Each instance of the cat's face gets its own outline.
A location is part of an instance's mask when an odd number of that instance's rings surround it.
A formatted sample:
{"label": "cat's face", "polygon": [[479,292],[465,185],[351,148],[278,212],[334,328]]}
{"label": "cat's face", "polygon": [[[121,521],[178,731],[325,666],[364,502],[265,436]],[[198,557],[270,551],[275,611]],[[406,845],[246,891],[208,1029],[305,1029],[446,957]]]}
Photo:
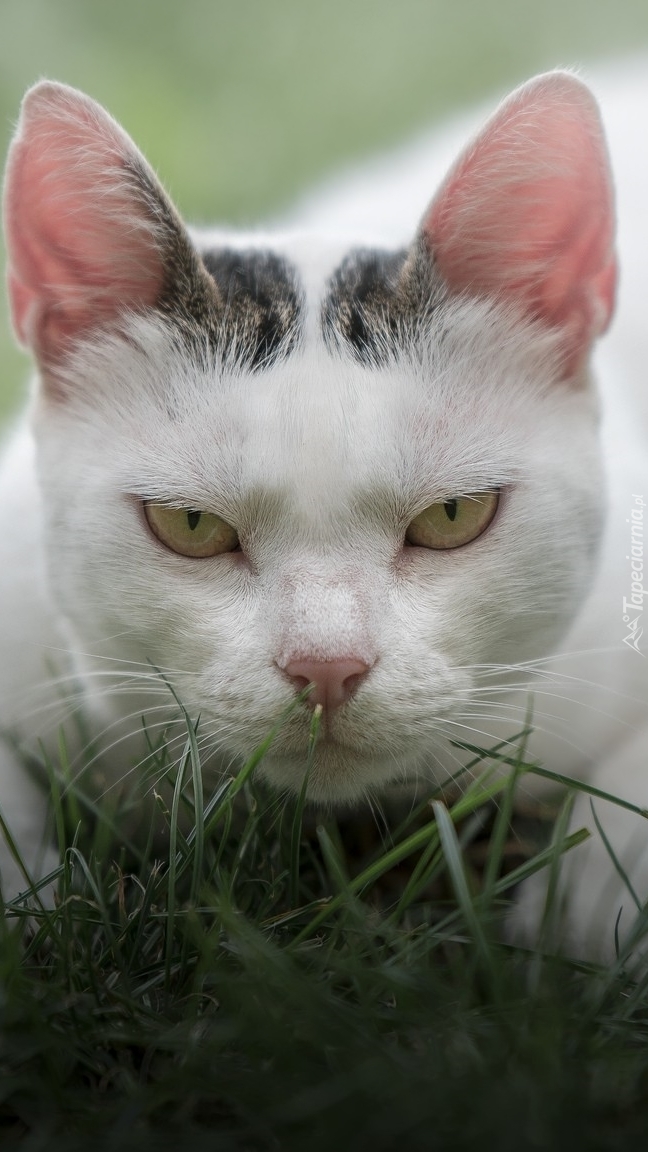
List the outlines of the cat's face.
{"label": "cat's face", "polygon": [[[408,254],[345,253],[333,241],[295,236],[253,247],[210,235],[191,242],[145,169],[114,191],[115,203],[96,212],[76,183],[68,195],[83,227],[69,240],[61,217],[43,241],[48,181],[60,203],[68,178],[57,154],[41,174],[43,129],[33,129],[35,96],[9,172],[10,240],[15,326],[35,349],[44,382],[35,417],[52,589],[74,635],[75,647],[91,661],[110,661],[125,675],[153,665],[169,676],[202,736],[223,758],[249,756],[312,676],[325,707],[309,788],[314,799],[350,801],[395,779],[447,772],[446,740],[484,731],[493,709],[491,685],[503,686],[508,668],[549,652],[571,620],[588,584],[600,526],[602,504],[594,400],[586,384],[586,355],[611,308],[609,243],[590,238],[577,260],[579,286],[587,264],[591,292],[566,284],[561,252],[528,283],[501,240],[491,294],[483,282],[483,251],[466,272],[455,253],[444,196],[459,202],[467,248],[478,232],[462,199],[456,171],[426,218]],[[302,784],[313,707],[299,702],[276,735],[262,770],[278,786],[298,790]],[[55,112],[73,143],[124,149],[110,122],[99,132],[65,90],[65,116]],[[33,166],[43,188],[28,231],[13,191],[28,168],[30,131],[42,144]],[[131,220],[131,244],[110,241],[115,215]],[[77,284],[79,234],[90,253],[85,283]],[[148,702],[135,683],[127,705],[133,715]],[[502,265],[510,261],[516,284],[502,291]],[[50,85],[40,115],[52,121]],[[64,284],[52,305],[52,279]]]}
{"label": "cat's face", "polygon": [[[346,704],[326,715],[312,777],[312,792],[324,799],[346,799],[431,763],[441,735],[460,738],[470,702],[485,705],[484,687],[505,682],[497,666],[535,658],[552,648],[572,616],[591,568],[601,503],[592,400],[585,391],[564,391],[548,379],[546,343],[469,303],[442,310],[425,352],[371,368],[326,347],[315,329],[287,359],[258,374],[192,358],[174,345],[163,325],[140,322],[128,343],[101,344],[81,358],[83,379],[92,382],[91,403],[44,404],[38,421],[51,572],[59,602],[76,629],[80,651],[124,661],[149,661],[170,674],[188,710],[227,755],[252,753],[294,697],[295,686],[283,670],[294,660],[360,660],[370,669]],[[406,529],[426,508],[459,494],[500,491],[497,512],[483,534],[463,546],[437,550],[408,543]],[[236,529],[241,549],[203,558],[180,555],[155,537],[143,512],[143,499],[214,513]],[[275,783],[299,789],[312,712],[301,704],[278,733],[263,769]],[[483,732],[477,707],[472,725]]]}

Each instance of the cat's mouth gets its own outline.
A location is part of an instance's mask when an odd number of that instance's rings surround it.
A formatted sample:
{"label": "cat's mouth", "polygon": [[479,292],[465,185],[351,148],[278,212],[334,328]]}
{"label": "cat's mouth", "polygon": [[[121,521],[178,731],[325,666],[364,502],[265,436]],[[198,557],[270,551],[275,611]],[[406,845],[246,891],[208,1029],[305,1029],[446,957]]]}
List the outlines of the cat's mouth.
{"label": "cat's mouth", "polygon": [[382,788],[402,776],[394,757],[378,754],[375,748],[361,749],[336,737],[329,731],[321,734],[310,757],[303,753],[282,755],[276,751],[266,755],[260,765],[261,773],[274,788],[298,795],[302,790],[305,774],[308,773],[307,798],[313,802],[326,804],[337,803],[356,803],[363,799],[369,791]]}
{"label": "cat's mouth", "polygon": [[337,748],[342,750],[346,749],[350,755],[354,750],[350,743],[340,738],[339,732],[336,732],[334,717],[324,712],[319,723],[319,727],[317,732],[315,745],[316,749],[320,749]]}

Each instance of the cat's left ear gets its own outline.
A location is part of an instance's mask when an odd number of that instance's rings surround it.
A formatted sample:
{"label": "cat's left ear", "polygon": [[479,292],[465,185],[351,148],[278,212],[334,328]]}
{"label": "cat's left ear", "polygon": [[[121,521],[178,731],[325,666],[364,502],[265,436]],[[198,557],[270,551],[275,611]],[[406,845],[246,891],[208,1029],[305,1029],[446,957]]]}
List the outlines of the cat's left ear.
{"label": "cat's left ear", "polygon": [[614,248],[614,197],[608,155],[597,105],[589,89],[571,74],[557,72],[538,77],[511,94],[452,169],[421,223],[421,237],[450,291],[484,296],[514,305],[526,315],[560,331],[565,352],[564,377],[576,376],[583,365],[594,339],[606,329],[613,313],[617,272]]}

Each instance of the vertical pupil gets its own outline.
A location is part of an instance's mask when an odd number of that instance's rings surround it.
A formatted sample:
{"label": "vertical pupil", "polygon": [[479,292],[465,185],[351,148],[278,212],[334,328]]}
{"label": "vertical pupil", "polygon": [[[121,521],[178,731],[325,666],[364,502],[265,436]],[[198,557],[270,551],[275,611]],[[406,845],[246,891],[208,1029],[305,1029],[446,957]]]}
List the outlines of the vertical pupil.
{"label": "vertical pupil", "polygon": [[187,522],[189,527],[191,531],[195,530],[200,520],[201,516],[201,511],[187,511]]}
{"label": "vertical pupil", "polygon": [[457,512],[457,501],[458,500],[455,499],[444,502],[444,508],[447,516],[449,520],[453,522],[456,518]]}

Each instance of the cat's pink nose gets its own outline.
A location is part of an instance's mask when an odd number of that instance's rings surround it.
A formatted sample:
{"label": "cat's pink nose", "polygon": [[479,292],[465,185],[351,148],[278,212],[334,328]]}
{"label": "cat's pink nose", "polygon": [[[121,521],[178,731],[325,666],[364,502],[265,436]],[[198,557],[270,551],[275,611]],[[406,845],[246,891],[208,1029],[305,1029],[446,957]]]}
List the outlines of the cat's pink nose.
{"label": "cat's pink nose", "polygon": [[339,707],[348,701],[370,669],[369,665],[360,660],[352,659],[330,660],[332,661],[298,660],[290,661],[283,670],[293,683],[297,691],[301,692],[310,684],[316,685],[307,698],[307,703],[312,707],[321,704],[326,711]]}

